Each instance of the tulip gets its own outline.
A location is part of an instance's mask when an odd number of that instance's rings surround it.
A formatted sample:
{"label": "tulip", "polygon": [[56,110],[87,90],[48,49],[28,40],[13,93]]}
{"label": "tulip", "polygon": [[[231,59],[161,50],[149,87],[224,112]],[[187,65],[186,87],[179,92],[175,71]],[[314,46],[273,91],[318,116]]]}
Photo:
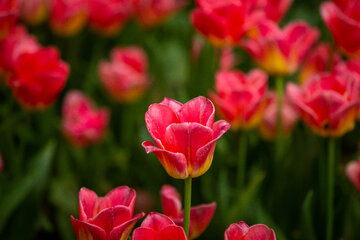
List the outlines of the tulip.
{"label": "tulip", "polygon": [[[189,239],[194,239],[198,237],[202,234],[209,224],[212,218],[216,208],[216,203],[214,202],[209,204],[204,204],[192,207],[190,214],[190,222]],[[184,213],[182,210],[181,198],[179,194],[175,188],[170,185],[164,185],[161,190],[160,195],[161,193],[161,199],[163,210],[165,215],[169,216],[177,225],[182,226],[183,224],[183,217]]]}
{"label": "tulip", "polygon": [[65,136],[76,146],[83,147],[100,141],[103,136],[108,124],[109,120],[109,111],[105,108],[96,108],[91,100],[86,97],[85,95],[78,91],[70,91],[66,96],[63,105],[63,111],[62,130]]}
{"label": "tulip", "polygon": [[112,51],[110,62],[102,61],[99,65],[99,73],[101,81],[105,89],[114,100],[121,102],[132,102],[140,98],[148,88],[150,84],[150,81],[147,75],[147,60],[146,53],[141,48],[135,47],[127,47],[125,48],[117,48]]}
{"label": "tulip", "polygon": [[187,240],[184,230],[180,227],[175,224],[170,218],[164,215],[154,212],[150,212],[142,223],[140,227],[134,230],[132,240],[170,240]]}
{"label": "tulip", "polygon": [[86,23],[88,16],[88,8],[87,1],[83,0],[53,0],[51,7],[50,25],[54,32],[60,35],[69,36],[73,35],[79,32],[83,27]]}
{"label": "tulip", "polygon": [[352,182],[359,192],[360,192],[360,161],[352,161],[348,163],[346,167],[346,172],[347,176],[351,182]]}
{"label": "tulip", "polygon": [[24,53],[32,53],[38,51],[40,47],[35,37],[28,34],[25,28],[21,26],[16,26],[10,33],[7,37],[0,42],[0,68],[4,71],[10,72],[14,70],[14,65],[20,55]]}
{"label": "tulip", "polygon": [[221,1],[207,0],[198,0],[196,1],[198,8],[193,11],[191,16],[191,20],[195,28],[209,40],[213,44],[216,46],[221,47],[229,45],[235,45],[239,44],[241,40],[246,33],[255,23],[257,19],[256,19],[255,15],[248,15],[247,6],[242,0],[225,0]]}
{"label": "tulip", "polygon": [[185,2],[182,0],[132,0],[133,7],[136,18],[142,26],[147,27],[152,27],[166,20],[170,16],[185,6]]}
{"label": "tulip", "polygon": [[263,15],[264,18],[271,20],[275,22],[280,22],[290,7],[292,3],[292,0],[268,0],[248,1],[242,0],[248,4],[249,4],[249,8],[251,12],[259,14],[259,13]]}
{"label": "tulip", "polygon": [[26,108],[37,110],[41,110],[50,106],[55,100],[64,86],[69,73],[69,67],[65,62],[61,61],[58,50],[54,47],[40,48],[36,51],[31,53],[27,52],[20,55],[15,62],[13,67],[13,71],[8,80],[8,83],[12,90],[12,91],[18,102]]}
{"label": "tulip", "polygon": [[216,142],[231,126],[225,121],[221,120],[214,123],[215,110],[211,101],[204,97],[197,97],[184,104],[182,104],[172,99],[166,98],[160,103],[150,105],[145,115],[145,120],[148,131],[157,145],[157,148],[150,140],[142,143],[147,153],[154,152],[162,165],[170,176],[175,178],[182,179],[192,178],[200,176],[206,172],[211,165],[215,148]]}
{"label": "tulip", "polygon": [[25,20],[28,23],[34,25],[38,24],[44,21],[47,16],[48,12],[49,4],[50,0],[20,0],[20,14],[21,18]]}
{"label": "tulip", "polygon": [[204,47],[205,43],[204,39],[199,35],[197,35],[193,38],[192,42],[191,51],[190,57],[191,55],[191,59],[193,62],[197,62]]}
{"label": "tulip", "polygon": [[335,67],[335,71],[339,73],[347,73],[351,75],[357,82],[360,87],[360,58],[358,59],[356,59],[350,60],[346,62],[339,62]]}
{"label": "tulip", "polygon": [[276,240],[276,237],[274,231],[265,225],[263,224],[256,224],[252,226],[249,227],[245,222],[241,221],[240,222],[231,224],[227,230],[225,232],[225,240]]}
{"label": "tulip", "polygon": [[[278,110],[277,97],[274,91],[268,94],[267,105],[264,113],[263,118],[259,126],[259,130],[262,136],[266,139],[271,140],[277,138],[277,130]],[[299,115],[296,108],[292,105],[288,99],[288,96],[284,95],[281,112],[282,122],[282,136],[286,136],[289,135],[298,119]]]}
{"label": "tulip", "polygon": [[98,197],[96,193],[86,188],[82,188],[79,193],[79,220],[78,220],[71,216],[72,223],[76,236],[78,240],[123,240],[127,239],[132,229],[138,220],[144,216],[144,212],[133,216],[136,195],[136,191],[126,186],[121,186],[111,190],[105,197]]}
{"label": "tulip", "polygon": [[332,50],[330,45],[325,43],[321,43],[309,54],[305,61],[299,76],[299,83],[304,84],[309,77],[316,74],[324,72],[328,72],[332,70],[336,65],[340,63],[341,59],[340,55],[335,52]]}
{"label": "tulip", "polygon": [[6,37],[15,25],[19,13],[19,9],[18,0],[0,0],[0,40]]}
{"label": "tulip", "polygon": [[337,0],[335,1],[322,3],[320,9],[322,17],[330,31],[333,36],[336,43],[339,48],[350,57],[360,57],[360,45],[358,44],[360,41],[360,19],[359,15],[360,9],[360,0]]}
{"label": "tulip", "polygon": [[291,102],[298,107],[303,121],[316,133],[325,137],[339,137],[354,128],[354,121],[359,108],[359,88],[354,78],[352,78],[350,74],[330,73],[321,74],[312,76],[301,88],[292,83],[288,83],[286,90]]}
{"label": "tulip", "polygon": [[131,13],[131,6],[129,0],[88,0],[89,8],[89,21],[92,28],[97,32],[104,35],[109,36],[115,35],[117,33],[121,30]]}
{"label": "tulip", "polygon": [[222,71],[216,74],[216,87],[217,94],[213,93],[210,93],[210,97],[214,102],[222,118],[229,122],[233,129],[249,129],[259,124],[261,120],[266,104],[267,81],[267,77],[265,73],[259,70],[254,70],[246,75],[240,71]]}
{"label": "tulip", "polygon": [[311,28],[306,22],[300,21],[294,22],[289,24],[282,30],[274,23],[270,21],[264,21],[252,30],[251,38],[243,42],[243,46],[261,67],[270,74],[277,75],[289,75],[294,73],[298,68],[313,43],[317,40],[319,33],[315,28]]}
{"label": "tulip", "polygon": [[233,52],[232,48],[228,47],[224,48],[223,48],[221,52],[220,61],[219,66],[220,64],[220,70],[222,70],[224,71],[233,69],[237,63],[234,52]]}

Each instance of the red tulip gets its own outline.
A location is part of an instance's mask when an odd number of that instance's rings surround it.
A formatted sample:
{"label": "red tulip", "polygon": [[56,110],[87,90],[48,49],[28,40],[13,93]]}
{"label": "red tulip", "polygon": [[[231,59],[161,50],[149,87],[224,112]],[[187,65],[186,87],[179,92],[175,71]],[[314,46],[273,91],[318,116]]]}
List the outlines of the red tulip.
{"label": "red tulip", "polygon": [[88,0],[89,4],[89,20],[90,24],[93,29],[101,34],[109,36],[115,34],[121,30],[131,13],[131,5],[129,0]]}
{"label": "red tulip", "polygon": [[339,137],[353,129],[355,120],[359,107],[359,87],[354,78],[352,78],[350,74],[329,73],[312,76],[301,88],[292,83],[288,84],[286,91],[291,101],[299,108],[303,121],[316,133],[322,136],[328,137]]}
{"label": "red tulip", "polygon": [[47,16],[50,1],[48,0],[20,0],[20,14],[21,18],[25,20],[27,23],[35,25],[40,23],[44,21]]}
{"label": "red tulip", "polygon": [[15,25],[19,13],[19,9],[18,0],[0,0],[0,40],[7,36],[11,30]]}
{"label": "red tulip", "polygon": [[147,27],[151,27],[160,23],[164,21],[171,15],[178,11],[185,6],[185,2],[182,0],[132,0],[133,7],[135,14],[136,18],[142,26]]}
{"label": "red tulip", "polygon": [[79,195],[79,220],[78,220],[71,216],[72,223],[76,236],[78,240],[126,240],[137,221],[144,216],[144,212],[133,216],[133,212],[136,196],[136,191],[126,186],[122,186],[116,188],[111,191],[104,197],[98,197],[96,193],[88,189],[84,188],[81,189]]}
{"label": "red tulip", "polygon": [[249,227],[245,222],[241,221],[242,222],[235,223],[230,225],[229,227],[225,232],[225,240],[276,240],[276,237],[274,231],[263,224],[256,224],[252,226]]}
{"label": "red tulip", "polygon": [[246,33],[254,24],[257,19],[255,15],[248,15],[247,6],[242,0],[224,0],[220,1],[210,0],[196,0],[198,8],[194,10],[191,16],[192,22],[196,29],[215,45],[220,47],[228,45],[235,45],[239,44],[241,40]]}
{"label": "red tulip", "polygon": [[310,53],[306,59],[303,67],[300,73],[299,80],[301,84],[304,84],[309,77],[316,74],[324,72],[330,72],[341,60],[341,56],[332,50],[330,45],[325,43],[321,43]]}
{"label": "red tulip", "polygon": [[86,23],[88,16],[88,5],[87,1],[81,0],[53,0],[52,2],[51,9],[50,24],[54,32],[60,35],[70,36],[75,34],[79,32],[83,27]]}
{"label": "red tulip", "polygon": [[[212,203],[199,205],[191,208],[190,214],[190,218],[189,239],[194,239],[198,237],[202,234],[209,224],[212,218],[216,208],[216,203],[214,202]],[[161,190],[161,199],[163,210],[165,215],[169,216],[178,226],[183,226],[183,217],[184,213],[182,210],[181,198],[179,194],[175,188],[170,185],[164,185]]]}
{"label": "red tulip", "polygon": [[221,116],[221,117],[230,122],[233,129],[249,129],[259,124],[266,105],[267,79],[267,75],[263,72],[259,70],[254,70],[246,75],[240,71],[223,71],[216,74],[216,87],[217,94],[213,93],[210,93],[210,98],[214,101]]}
{"label": "red tulip", "polygon": [[69,66],[60,59],[59,52],[54,47],[49,47],[45,48],[41,48],[34,52],[27,52],[20,55],[14,63],[12,75],[8,78],[8,83],[11,88],[13,93],[18,101],[20,103],[25,107],[30,109],[39,110],[46,108],[54,102],[64,86],[69,73]]}
{"label": "red tulip", "polygon": [[360,192],[360,161],[351,161],[351,162],[347,164],[346,168],[346,172],[347,176],[351,182],[352,182],[359,192]]}
{"label": "red tulip", "polygon": [[335,67],[335,71],[339,73],[348,73],[353,77],[354,77],[360,87],[360,58],[358,59],[356,59],[350,60],[346,62],[339,62]]}
{"label": "red tulip", "polygon": [[[264,113],[263,118],[259,126],[259,129],[262,136],[267,139],[276,139],[277,130],[278,112],[278,108],[277,97],[275,92],[270,92],[267,100],[268,104],[266,108]],[[283,102],[281,111],[282,123],[282,136],[289,135],[293,128],[299,117],[297,110],[290,102],[287,95],[284,95]]]}
{"label": "red tulip", "polygon": [[85,95],[78,91],[70,91],[66,96],[63,105],[63,112],[62,129],[64,134],[71,142],[77,146],[86,146],[93,143],[100,141],[103,136],[108,124],[109,120],[109,111],[105,108],[96,108],[91,100],[86,97]]}
{"label": "red tulip", "polygon": [[326,2],[322,4],[320,9],[322,17],[333,36],[336,43],[342,51],[351,57],[360,57],[360,14],[359,16],[360,8],[360,0],[333,0],[333,2]]}
{"label": "red tulip", "polygon": [[187,239],[184,231],[182,227],[177,226],[170,218],[162,214],[157,213],[153,212],[148,214],[148,215],[142,223],[140,227],[134,230],[132,240],[185,240]]}
{"label": "red tulip", "polygon": [[244,47],[260,66],[266,71],[271,74],[278,75],[286,75],[293,74],[298,68],[313,43],[317,40],[319,33],[315,28],[311,28],[306,22],[300,21],[294,22],[287,25],[284,30],[280,30],[276,24],[270,21],[264,21],[257,26],[257,28],[252,30],[251,38],[243,43]]}
{"label": "red tulip", "polygon": [[147,60],[146,53],[141,48],[135,47],[128,47],[124,48],[117,48],[112,51],[111,58],[111,62],[101,62],[99,66],[99,73],[101,81],[106,91],[110,94],[112,98],[120,102],[131,102],[136,100],[141,97],[148,88],[150,84],[150,81],[147,75]]}
{"label": "red tulip", "polygon": [[242,0],[248,4],[251,12],[255,13],[257,12],[265,16],[263,17],[270,20],[271,20],[275,22],[279,22],[284,16],[290,7],[293,1],[291,0],[256,0],[248,1]]}
{"label": "red tulip", "polygon": [[10,33],[7,37],[0,42],[0,68],[5,71],[9,72],[14,71],[14,65],[20,55],[24,53],[32,53],[38,51],[40,47],[35,37],[28,34],[25,28],[21,26],[16,26]]}
{"label": "red tulip", "polygon": [[145,121],[148,130],[158,147],[154,146],[153,142],[147,141],[142,143],[147,153],[154,152],[169,175],[175,178],[182,179],[198,177],[203,174],[210,168],[212,161],[216,143],[219,138],[231,127],[226,121],[221,120],[214,123],[215,108],[210,100],[204,97],[197,97],[184,104],[184,105],[172,99],[166,98],[160,103],[150,105],[145,115]]}

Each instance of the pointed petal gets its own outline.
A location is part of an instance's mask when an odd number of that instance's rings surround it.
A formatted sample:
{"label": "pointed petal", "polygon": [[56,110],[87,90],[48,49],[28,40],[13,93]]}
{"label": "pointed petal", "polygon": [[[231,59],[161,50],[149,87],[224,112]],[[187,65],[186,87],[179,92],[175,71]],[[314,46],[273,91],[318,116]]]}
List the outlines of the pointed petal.
{"label": "pointed petal", "polygon": [[265,225],[261,224],[257,224],[250,227],[244,237],[245,239],[250,240],[256,240],[260,239],[269,240],[276,240],[275,234],[274,234],[273,230],[269,228]]}
{"label": "pointed petal", "polygon": [[161,103],[160,104],[168,106],[169,108],[173,110],[174,113],[176,113],[180,110],[183,105],[183,104],[175,100],[165,97]]}
{"label": "pointed petal", "polygon": [[114,228],[113,229],[110,233],[109,238],[109,240],[127,240],[129,236],[137,221],[145,215],[144,213],[139,213],[129,220]]}
{"label": "pointed petal", "polygon": [[85,221],[90,218],[94,217],[94,213],[96,204],[98,199],[98,197],[96,193],[84,187],[80,189],[79,196],[79,215],[80,221]]}
{"label": "pointed petal", "polygon": [[204,97],[200,96],[191,100],[184,104],[180,110],[179,109],[178,115],[181,122],[192,122],[199,123],[210,128],[212,128],[213,123],[214,121],[215,113],[215,109],[213,103],[208,99]]}
{"label": "pointed petal", "polygon": [[106,233],[104,230],[97,226],[84,222],[80,221],[76,219],[71,216],[71,220],[76,236],[78,240],[106,240]]}
{"label": "pointed petal", "polygon": [[120,186],[110,191],[105,197],[110,199],[111,203],[111,206],[123,205],[129,208],[130,212],[130,216],[132,216],[136,199],[136,192],[135,190],[130,188],[127,186]]}
{"label": "pointed petal", "polygon": [[182,207],[181,198],[178,192],[173,186],[169,185],[164,185],[162,188],[160,193],[161,197],[162,206],[164,214],[172,218],[176,218],[179,216]]}
{"label": "pointed petal", "polygon": [[178,226],[168,226],[159,232],[158,237],[157,239],[160,240],[187,240],[187,238],[186,236],[183,228]]}
{"label": "pointed petal", "polygon": [[194,239],[200,236],[205,230],[208,226],[212,219],[216,208],[216,203],[214,202],[212,203],[199,205],[191,208],[190,219],[190,231],[189,229],[190,235],[190,239]]}
{"label": "pointed petal", "polygon": [[227,230],[225,232],[225,240],[234,240],[243,239],[243,238],[247,231],[248,231],[249,227],[245,222],[241,221],[241,222],[231,224]]}
{"label": "pointed petal", "polygon": [[148,215],[144,220],[141,225],[141,227],[148,228],[155,230],[157,233],[170,225],[176,226],[175,225],[175,223],[168,217],[166,215],[154,212],[152,212],[148,214]]}

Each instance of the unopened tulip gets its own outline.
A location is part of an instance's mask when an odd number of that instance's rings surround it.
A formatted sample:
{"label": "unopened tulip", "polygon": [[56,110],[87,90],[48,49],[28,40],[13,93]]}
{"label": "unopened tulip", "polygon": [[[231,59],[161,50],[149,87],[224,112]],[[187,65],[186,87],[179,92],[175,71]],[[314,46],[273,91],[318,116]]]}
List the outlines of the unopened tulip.
{"label": "unopened tulip", "polygon": [[263,224],[256,224],[252,226],[249,227],[245,222],[241,221],[242,222],[235,223],[230,225],[229,227],[225,232],[225,240],[276,240],[276,237],[274,231],[265,225]]}
{"label": "unopened tulip", "polygon": [[15,25],[19,13],[19,9],[18,0],[0,0],[0,40],[7,36],[12,29]]}
{"label": "unopened tulip", "polygon": [[210,100],[204,97],[197,97],[183,104],[171,99],[166,98],[160,103],[150,105],[145,115],[145,120],[148,131],[157,145],[157,148],[150,140],[142,143],[147,153],[154,152],[162,165],[170,176],[180,179],[184,179],[197,177],[203,174],[210,168],[213,158],[216,143],[219,138],[230,128],[230,124],[225,121],[221,120],[214,123],[215,110],[214,106]]}
{"label": "unopened tulip", "polygon": [[139,219],[144,216],[144,212],[133,216],[136,195],[136,191],[126,186],[122,186],[111,190],[105,197],[98,197],[96,193],[88,189],[84,188],[81,189],[79,195],[79,220],[78,220],[71,216],[72,223],[76,236],[78,240],[120,240],[127,239],[134,226]]}
{"label": "unopened tulip", "polygon": [[99,73],[102,84],[111,97],[117,101],[122,102],[131,102],[140,98],[148,88],[150,84],[150,81],[147,74],[147,60],[146,53],[141,48],[135,47],[127,47],[125,48],[117,48],[112,51],[110,62],[101,62],[99,66]]}
{"label": "unopened tulip", "polygon": [[49,7],[50,0],[20,0],[20,14],[21,18],[25,20],[28,23],[33,25],[38,24],[45,20],[47,16]]}
{"label": "unopened tulip", "polygon": [[[190,220],[189,239],[194,239],[198,237],[202,234],[209,224],[214,214],[216,207],[216,203],[214,202],[209,204],[204,204],[192,207],[190,213]],[[181,198],[180,195],[175,188],[170,185],[164,185],[161,190],[160,195],[161,193],[161,199],[163,210],[165,215],[169,216],[178,226],[183,226],[183,217],[184,213],[182,210]]]}
{"label": "unopened tulip", "polygon": [[246,75],[240,71],[224,71],[217,73],[216,78],[216,86],[215,86],[217,93],[210,93],[210,97],[214,102],[220,114],[220,116],[230,123],[233,129],[249,129],[259,124],[266,106],[267,80],[267,75],[263,72],[259,70],[254,70]]}
{"label": "unopened tulip", "polygon": [[41,110],[50,106],[57,98],[60,92],[64,88],[69,72],[69,67],[65,62],[61,61],[59,53],[57,49],[52,47],[48,47],[46,48],[41,48],[36,51],[23,53],[14,61],[13,71],[8,80],[8,83],[15,97],[24,107],[35,110]]}
{"label": "unopened tulip", "polygon": [[50,25],[54,32],[60,35],[69,36],[73,35],[79,32],[83,27],[86,23],[88,16],[88,2],[84,0],[53,0],[51,6]]}
{"label": "unopened tulip", "polygon": [[132,236],[132,240],[187,240],[185,233],[183,228],[178,226],[168,217],[164,215],[155,212],[151,212],[144,220],[139,228],[135,229]]}
{"label": "unopened tulip", "polygon": [[354,185],[359,192],[360,192],[360,161],[351,161],[351,162],[347,164],[346,168],[346,172],[347,176],[349,179]]}
{"label": "unopened tulip", "polygon": [[170,16],[181,9],[181,8],[185,6],[185,2],[182,0],[132,0],[133,9],[135,14],[136,18],[142,26],[147,27],[151,27],[156,25],[166,20]]}
{"label": "unopened tulip", "polygon": [[92,28],[97,32],[104,35],[109,36],[115,35],[117,33],[121,30],[131,13],[131,2],[128,0],[88,0],[89,8],[89,21]]}
{"label": "unopened tulip", "polygon": [[[260,134],[265,138],[271,140],[276,138],[277,133],[278,113],[279,115],[278,108],[277,97],[274,91],[268,94],[267,102],[267,106],[264,113],[262,120],[259,126]],[[289,135],[298,119],[299,115],[297,110],[289,101],[287,96],[285,95],[283,99],[282,107],[281,111],[282,123],[282,136],[286,136]]]}
{"label": "unopened tulip", "polygon": [[299,77],[299,83],[304,84],[309,77],[316,74],[324,72],[331,72],[332,69],[339,63],[340,63],[341,59],[340,55],[333,51],[330,45],[325,43],[321,43],[313,50],[310,53],[304,62],[304,64],[301,70]]}
{"label": "unopened tulip", "polygon": [[294,73],[302,62],[308,51],[313,44],[317,40],[319,33],[315,28],[311,28],[306,22],[300,21],[290,23],[282,30],[274,23],[270,21],[264,21],[252,30],[251,37],[243,43],[243,46],[261,67],[270,74],[277,75],[289,75]]}
{"label": "unopened tulip", "polygon": [[331,2],[326,2],[321,5],[321,15],[326,24],[333,36],[336,43],[342,51],[351,57],[360,57],[360,13],[360,0],[335,0]]}
{"label": "unopened tulip", "polygon": [[109,112],[106,108],[102,108],[98,109],[93,103],[90,99],[88,99],[85,95],[78,91],[70,91],[66,96],[63,105],[63,111],[62,130],[66,137],[74,144],[80,147],[95,143],[101,140],[107,127],[109,120]]}
{"label": "unopened tulip", "polygon": [[301,88],[293,83],[289,83],[286,88],[287,94],[292,103],[298,107],[303,121],[316,133],[325,137],[339,137],[353,129],[355,120],[359,107],[359,87],[355,79],[350,74],[332,73],[325,73],[312,76],[307,81]]}

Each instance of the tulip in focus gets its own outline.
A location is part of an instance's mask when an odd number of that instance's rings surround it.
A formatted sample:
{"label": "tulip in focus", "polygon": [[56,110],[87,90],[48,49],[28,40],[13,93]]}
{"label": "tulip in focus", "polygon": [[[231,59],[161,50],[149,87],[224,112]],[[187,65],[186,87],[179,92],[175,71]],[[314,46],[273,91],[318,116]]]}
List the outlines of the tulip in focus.
{"label": "tulip in focus", "polygon": [[288,83],[286,90],[291,102],[298,107],[303,121],[316,133],[324,137],[339,137],[354,128],[355,120],[359,107],[359,87],[354,78],[352,78],[350,74],[332,73],[325,73],[312,76],[302,87],[300,87],[292,83]]}
{"label": "tulip in focus", "polygon": [[20,0],[20,14],[21,18],[25,20],[28,23],[34,25],[38,24],[44,21],[47,16],[50,0]]}
{"label": "tulip in focus", "polygon": [[225,121],[221,120],[214,123],[215,109],[211,101],[204,97],[200,96],[191,100],[184,104],[182,104],[172,99],[166,98],[160,103],[150,105],[145,115],[145,120],[148,131],[158,146],[149,141],[143,142],[142,145],[148,153],[154,152],[162,165],[170,176],[179,179],[184,179],[197,177],[202,175],[210,168],[213,158],[216,143],[219,138],[230,128],[230,124]]}
{"label": "tulip in focus", "polygon": [[117,48],[112,51],[110,62],[101,62],[99,66],[99,73],[102,84],[111,97],[117,101],[122,102],[131,102],[140,98],[148,88],[150,84],[150,81],[147,74],[147,60],[146,53],[141,48],[135,47],[127,47],[125,48]]}
{"label": "tulip in focus", "polygon": [[350,57],[360,57],[360,13],[360,0],[333,0],[332,2],[328,2],[322,3],[320,10],[322,17],[334,38],[335,41],[339,48]]}
{"label": "tulip in focus", "polygon": [[26,108],[37,110],[41,110],[50,106],[57,98],[60,92],[64,88],[69,72],[69,67],[67,63],[61,61],[59,53],[57,49],[53,47],[48,47],[46,48],[41,48],[36,51],[23,53],[14,61],[13,71],[8,80],[8,84],[12,90],[13,93],[18,102]]}
{"label": "tulip in focus", "polygon": [[7,36],[12,29],[15,25],[19,13],[19,9],[18,0],[0,0],[0,40]]}
{"label": "tulip in focus", "polygon": [[144,220],[139,228],[135,229],[132,236],[132,240],[186,240],[187,238],[183,228],[178,226],[168,217],[164,215],[155,212],[151,212]]}
{"label": "tulip in focus", "polygon": [[129,0],[88,0],[89,8],[89,18],[90,26],[97,32],[106,36],[112,36],[119,32],[123,27],[131,13],[131,4]]}
{"label": "tulip in focus", "polygon": [[294,73],[298,68],[310,48],[317,39],[319,35],[318,30],[309,26],[306,22],[300,21],[290,23],[282,30],[274,23],[270,21],[264,21],[251,31],[251,38],[243,42],[243,46],[261,67],[270,74],[275,75],[289,75]]}
{"label": "tulip in focus", "polygon": [[81,0],[53,0],[51,6],[50,25],[54,32],[60,35],[69,36],[73,35],[79,32],[87,22],[88,14],[88,5],[87,1]]}
{"label": "tulip in focus", "polygon": [[147,27],[152,27],[166,20],[171,15],[178,11],[185,6],[185,0],[132,0],[133,7],[136,18],[142,26]]}
{"label": "tulip in focus", "polygon": [[79,220],[78,220],[71,216],[72,223],[76,236],[78,240],[126,240],[137,221],[144,216],[144,212],[133,216],[136,195],[136,191],[126,186],[121,186],[111,190],[105,197],[98,197],[96,193],[86,188],[82,188],[79,193]]}
{"label": "tulip in focus", "polygon": [[316,74],[326,72],[331,72],[331,71],[341,60],[341,56],[332,50],[332,49],[330,45],[331,44],[321,43],[313,50],[311,52],[308,56],[304,62],[304,66],[303,66],[299,76],[299,80],[301,84],[304,84],[309,77]]}
{"label": "tulip in focus", "polygon": [[254,70],[246,75],[240,71],[222,71],[216,74],[216,86],[215,86],[217,93],[210,93],[210,97],[214,102],[220,114],[220,116],[230,123],[233,129],[249,129],[259,124],[266,106],[267,82],[267,75],[263,72],[259,70]]}
{"label": "tulip in focus", "polygon": [[347,176],[349,179],[354,185],[359,192],[360,192],[360,161],[351,161],[351,162],[347,164],[346,168],[346,172]]}
{"label": "tulip in focus", "polygon": [[63,111],[62,130],[64,134],[71,142],[77,146],[82,147],[95,143],[101,140],[107,127],[109,120],[109,113],[108,109],[104,108],[99,109],[95,106],[91,100],[87,98],[84,94],[78,91],[70,91],[66,96],[63,105]]}
{"label": "tulip in focus", "polygon": [[[277,97],[275,92],[270,92],[268,96],[267,104],[268,104],[266,108],[264,113],[263,118],[259,126],[259,130],[262,136],[266,139],[272,140],[276,138],[277,131],[278,113],[278,108]],[[289,101],[287,96],[285,95],[283,99],[282,107],[281,111],[282,123],[282,136],[286,136],[290,134],[299,117],[297,110]]]}
{"label": "tulip in focus", "polygon": [[[208,204],[203,204],[196,206],[192,207],[190,213],[190,220],[189,239],[194,239],[198,237],[202,234],[209,224],[214,214],[216,207],[216,203],[215,202]],[[175,188],[170,185],[164,185],[161,190],[160,195],[161,193],[161,199],[163,210],[165,215],[169,216],[178,226],[183,226],[183,219],[184,213],[182,210],[181,198],[178,192]]]}
{"label": "tulip in focus", "polygon": [[245,222],[241,221],[240,222],[232,224],[229,227],[225,232],[225,240],[276,240],[276,237],[274,231],[263,224],[256,224],[252,226],[249,227]]}

